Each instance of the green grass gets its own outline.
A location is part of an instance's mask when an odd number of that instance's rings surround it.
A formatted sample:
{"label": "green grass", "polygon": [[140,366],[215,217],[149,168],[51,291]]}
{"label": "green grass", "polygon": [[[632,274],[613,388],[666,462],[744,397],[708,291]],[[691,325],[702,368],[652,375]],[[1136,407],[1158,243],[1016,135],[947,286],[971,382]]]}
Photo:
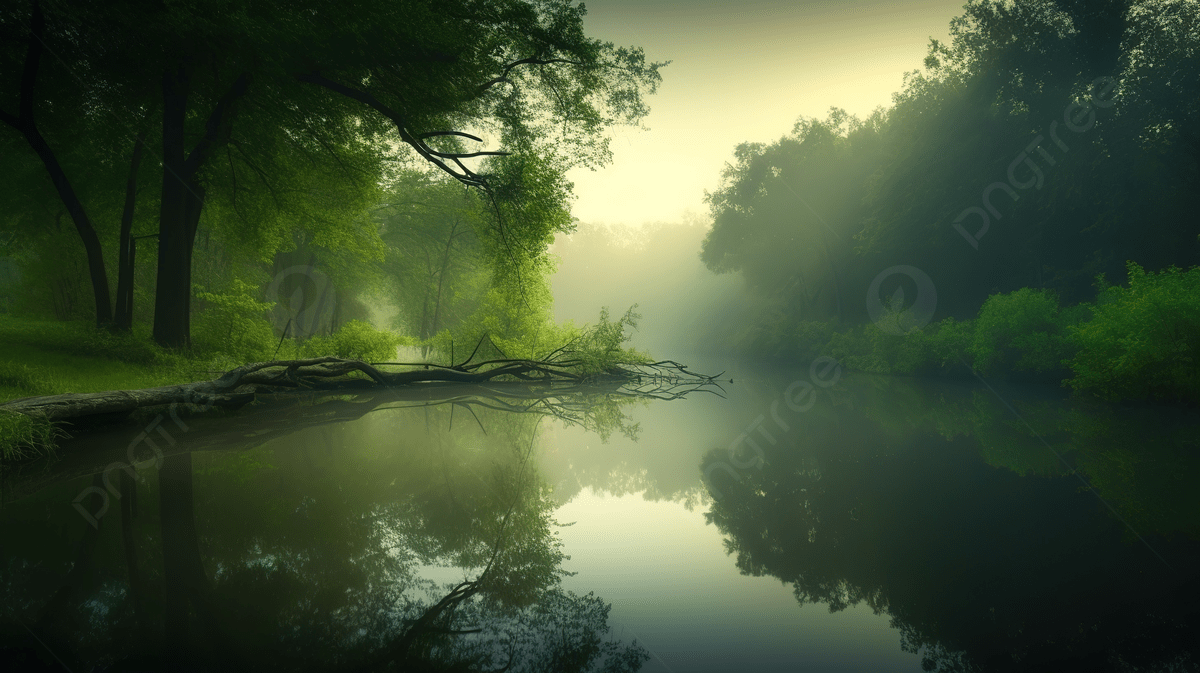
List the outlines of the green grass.
{"label": "green grass", "polygon": [[54,452],[57,438],[62,434],[60,430],[48,421],[0,409],[0,463],[28,460]]}
{"label": "green grass", "polygon": [[[210,378],[208,363],[163,350],[150,341],[149,334],[117,335],[97,330],[91,324],[25,320],[0,315],[0,402],[26,397],[70,393],[83,393],[146,388]],[[9,412],[0,412],[0,461],[25,460],[53,450],[55,438],[61,434],[50,423]]]}
{"label": "green grass", "polygon": [[176,366],[169,367],[121,362],[101,357],[65,353],[51,349],[7,342],[0,335],[0,402],[30,396],[98,392],[110,390],[138,389],[184,382],[190,379]]}

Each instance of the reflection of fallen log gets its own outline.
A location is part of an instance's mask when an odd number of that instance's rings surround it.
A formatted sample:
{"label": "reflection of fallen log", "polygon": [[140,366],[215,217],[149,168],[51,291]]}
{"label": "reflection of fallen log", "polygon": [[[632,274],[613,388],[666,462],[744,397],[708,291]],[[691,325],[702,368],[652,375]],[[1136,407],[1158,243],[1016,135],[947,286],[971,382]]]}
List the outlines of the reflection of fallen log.
{"label": "reflection of fallen log", "polygon": [[256,394],[324,390],[344,390],[438,382],[472,384],[511,380],[546,383],[559,382],[581,384],[594,381],[616,381],[639,384],[701,385],[715,383],[715,377],[693,374],[682,365],[671,361],[614,366],[601,373],[580,373],[578,359],[539,360],[497,359],[471,364],[448,365],[418,364],[421,369],[394,371],[382,369],[385,365],[398,366],[391,362],[378,365],[333,357],[321,357],[312,359],[261,362],[238,367],[213,380],[139,390],[29,397],[0,404],[0,409],[39,417],[54,422],[93,416],[127,414],[139,408],[190,403],[208,409],[214,407],[237,408],[255,399]]}
{"label": "reflection of fallen log", "polygon": [[[21,499],[62,480],[111,472],[112,479],[139,460],[154,466],[157,455],[166,458],[177,453],[249,449],[309,428],[330,424],[352,422],[374,412],[440,406],[463,411],[465,423],[480,422],[475,410],[488,409],[512,413],[543,415],[598,431],[623,430],[628,420],[618,408],[622,401],[682,399],[694,392],[720,394],[721,388],[710,378],[691,380],[645,377],[640,381],[614,378],[602,381],[576,382],[530,382],[498,381],[481,384],[433,382],[416,385],[386,387],[362,380],[355,381],[355,388],[313,389],[264,389],[250,394],[255,403],[224,414],[199,413],[205,408],[185,404],[133,422],[112,423],[65,441],[51,464],[9,465],[3,472],[3,501],[9,502]],[[68,431],[72,421],[63,421]]]}

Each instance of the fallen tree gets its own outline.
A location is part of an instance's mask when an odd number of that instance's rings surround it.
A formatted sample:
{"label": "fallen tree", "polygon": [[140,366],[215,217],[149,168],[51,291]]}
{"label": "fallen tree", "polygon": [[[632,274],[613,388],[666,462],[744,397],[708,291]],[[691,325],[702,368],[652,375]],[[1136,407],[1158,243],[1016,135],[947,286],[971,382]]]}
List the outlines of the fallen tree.
{"label": "fallen tree", "polygon": [[254,400],[258,394],[389,387],[438,382],[474,384],[508,380],[544,383],[562,382],[575,384],[611,381],[667,387],[713,384],[717,377],[692,373],[675,361],[635,362],[608,365],[597,371],[586,362],[570,357],[530,360],[502,358],[470,364],[474,354],[459,365],[440,365],[429,363],[367,363],[357,360],[329,357],[261,362],[239,366],[212,380],[144,389],[27,397],[0,404],[0,409],[54,422],[101,416],[127,414],[141,408],[185,404],[203,408],[238,408]]}

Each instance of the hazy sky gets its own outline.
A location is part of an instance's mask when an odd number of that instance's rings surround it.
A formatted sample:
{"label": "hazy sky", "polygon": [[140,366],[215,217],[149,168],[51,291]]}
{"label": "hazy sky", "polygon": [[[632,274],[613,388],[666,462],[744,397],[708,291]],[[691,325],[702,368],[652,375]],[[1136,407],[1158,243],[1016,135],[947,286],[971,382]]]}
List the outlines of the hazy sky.
{"label": "hazy sky", "polygon": [[950,18],[960,14],[963,0],[685,0],[586,0],[585,29],[589,35],[622,46],[643,46],[650,61],[673,61],[664,71],[660,91],[649,99],[651,113],[644,123],[649,132],[624,127],[613,132],[614,163],[597,172],[577,168],[568,175],[575,184],[574,216],[588,222],[629,223],[676,220],[686,209],[705,214],[703,191],[717,187],[721,170],[740,141],[770,142],[789,132],[798,116],[823,117],[832,105],[864,117],[878,106],[890,104],[891,94],[901,87],[903,72],[920,68],[930,37],[946,40]]}

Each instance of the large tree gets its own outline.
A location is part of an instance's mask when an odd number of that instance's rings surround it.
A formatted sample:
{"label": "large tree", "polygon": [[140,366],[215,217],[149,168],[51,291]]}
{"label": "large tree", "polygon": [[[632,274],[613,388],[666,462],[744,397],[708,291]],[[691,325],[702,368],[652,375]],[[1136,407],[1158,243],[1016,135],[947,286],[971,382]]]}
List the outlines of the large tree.
{"label": "large tree", "polygon": [[[603,130],[613,123],[636,122],[648,112],[642,97],[657,88],[660,64],[647,63],[641,50],[620,48],[586,37],[583,31],[584,8],[565,1],[530,2],[515,0],[362,3],[349,12],[344,4],[319,0],[289,4],[213,0],[184,6],[138,2],[80,3],[46,18],[36,0],[28,10],[5,13],[5,32],[22,35],[29,46],[24,58],[8,58],[32,74],[21,80],[22,93],[36,77],[43,43],[58,41],[59,66],[71,76],[86,71],[89,95],[77,107],[120,119],[137,110],[154,109],[160,124],[162,174],[154,335],[165,346],[187,346],[189,336],[191,256],[200,217],[226,147],[248,156],[251,148],[288,143],[314,162],[337,162],[345,145],[366,142],[381,156],[403,146],[462,183],[482,190],[491,204],[496,229],[507,242],[510,230],[530,228],[544,235],[569,224],[556,214],[549,218],[538,185],[526,184],[529,172],[504,166],[544,165],[559,178],[572,165],[600,166],[610,158]],[[30,129],[32,98],[21,98],[18,114],[4,118],[23,132],[36,152],[47,154]],[[482,152],[483,134],[513,157],[491,172],[470,160],[496,152]],[[87,213],[72,205],[69,185],[59,190],[94,257],[100,246],[88,243]],[[253,165],[256,179],[272,180],[261,165]],[[103,278],[101,257],[96,259],[92,278]],[[64,91],[69,77],[59,74],[54,80]],[[380,176],[367,173],[358,179],[374,183]],[[59,90],[38,94],[53,101]]]}

